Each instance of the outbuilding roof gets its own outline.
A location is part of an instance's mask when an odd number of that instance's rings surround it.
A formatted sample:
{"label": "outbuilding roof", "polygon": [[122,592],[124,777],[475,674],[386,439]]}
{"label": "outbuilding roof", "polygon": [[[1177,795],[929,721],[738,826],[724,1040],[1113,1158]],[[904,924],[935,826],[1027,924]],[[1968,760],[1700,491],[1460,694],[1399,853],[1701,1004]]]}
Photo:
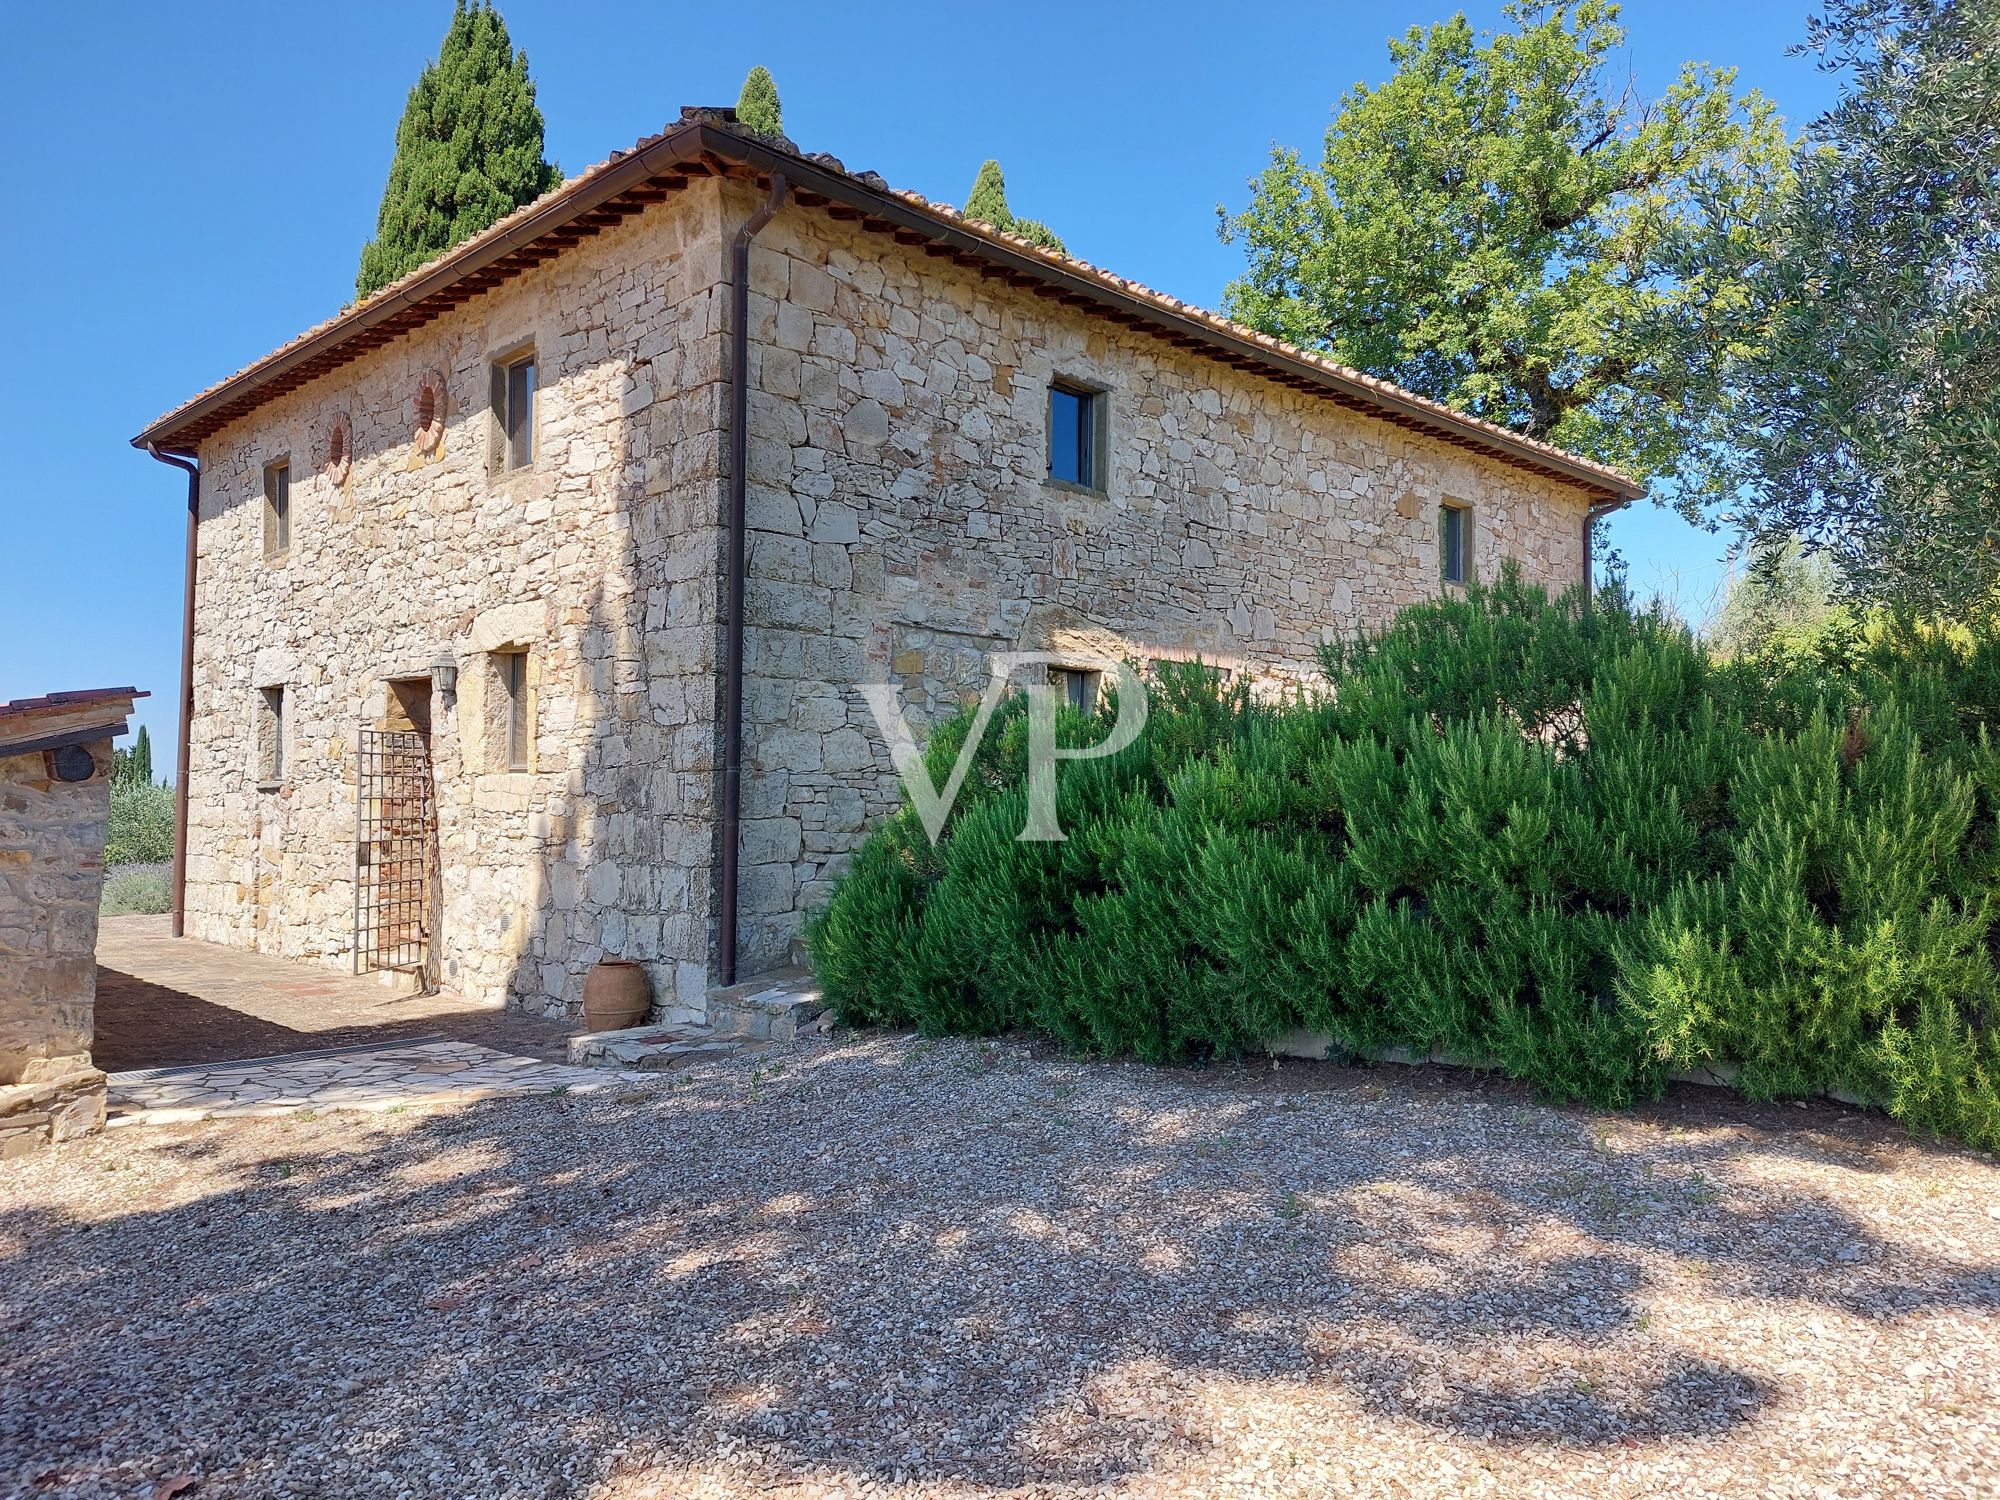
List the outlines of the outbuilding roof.
{"label": "outbuilding roof", "polygon": [[21,698],[0,702],[0,720],[37,715],[50,711],[148,697],[149,693],[129,687],[59,691],[33,697]]}
{"label": "outbuilding roof", "polygon": [[130,686],[126,687],[63,691],[0,702],[0,756],[11,756],[78,743],[89,743],[123,734],[134,700],[150,695]]}
{"label": "outbuilding roof", "polygon": [[390,342],[705,177],[730,177],[767,185],[774,172],[785,175],[794,201],[1042,296],[1361,412],[1578,486],[1601,500],[1637,499],[1644,488],[1617,470],[1464,413],[1071,257],[1031,243],[888,184],[875,174],[849,172],[835,157],[803,154],[784,139],[758,135],[736,124],[729,110],[685,110],[678,124],[586,169],[557,188],[161,416],[133,439],[134,446],[193,453],[205,438],[266,403]]}

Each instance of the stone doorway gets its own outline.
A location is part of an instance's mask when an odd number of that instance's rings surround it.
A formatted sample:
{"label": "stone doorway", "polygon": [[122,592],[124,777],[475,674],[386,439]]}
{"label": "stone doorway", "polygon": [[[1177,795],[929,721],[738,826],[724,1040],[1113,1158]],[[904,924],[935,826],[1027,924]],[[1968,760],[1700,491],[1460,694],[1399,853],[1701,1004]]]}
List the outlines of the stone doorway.
{"label": "stone doorway", "polygon": [[354,946],[356,973],[385,970],[416,976],[423,994],[435,993],[438,987],[437,919],[441,903],[437,811],[431,751],[431,678],[391,679],[380,725],[359,731],[357,743]]}
{"label": "stone doorway", "polygon": [[428,749],[432,725],[432,679],[427,676],[392,679],[386,684],[388,691],[384,714],[378,728],[387,731],[413,732],[420,735]]}

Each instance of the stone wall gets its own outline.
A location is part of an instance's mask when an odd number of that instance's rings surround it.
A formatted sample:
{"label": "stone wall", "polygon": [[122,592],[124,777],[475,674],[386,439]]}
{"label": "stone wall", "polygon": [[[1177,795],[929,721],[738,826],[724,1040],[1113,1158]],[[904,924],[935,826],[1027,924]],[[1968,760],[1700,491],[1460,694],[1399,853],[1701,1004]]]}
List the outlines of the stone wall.
{"label": "stone wall", "polygon": [[[440,820],[439,979],[457,992],[574,1013],[586,969],[605,953],[647,961],[667,1019],[700,1014],[712,966],[727,241],[756,200],[747,188],[706,181],[258,411],[204,443],[188,902],[190,935],[333,964],[354,962],[355,731],[396,717],[391,681],[455,669],[457,693],[434,695],[431,735]],[[753,250],[743,970],[783,961],[803,917],[898,790],[857,684],[898,682],[920,723],[980,688],[992,651],[1023,648],[1208,661],[1265,684],[1310,674],[1316,645],[1438,589],[1437,508],[1447,500],[1472,506],[1480,575],[1514,557],[1530,577],[1564,585],[1581,574],[1582,492],[1225,366],[793,204],[766,228]],[[1047,388],[1056,377],[1100,388],[1108,405],[1106,482],[1099,493],[1047,481]],[[495,359],[533,343],[541,372],[534,465],[497,472],[488,374]],[[521,769],[497,755],[499,653],[526,650],[534,739]],[[290,461],[290,548],[266,558],[265,467]],[[266,778],[270,695],[285,699],[285,776]]]}
{"label": "stone wall", "polygon": [[[899,682],[915,723],[982,687],[993,649],[1073,650],[1150,660],[1196,657],[1264,683],[1311,674],[1317,646],[1439,590],[1438,509],[1447,499],[1473,507],[1475,571],[1489,579],[1511,557],[1529,578],[1564,587],[1581,577],[1584,492],[1273,383],[806,209],[784,210],[755,242],[751,334],[749,755],[744,856],[745,964],[775,963],[867,824],[898,801],[886,748],[854,684]],[[1101,390],[1109,404],[1107,481],[1099,494],[1048,480],[1048,386],[1056,378]]]}
{"label": "stone wall", "polygon": [[[647,961],[665,1015],[697,1013],[705,990],[710,936],[719,462],[722,251],[719,189],[700,183],[417,331],[267,406],[203,443],[195,718],[191,762],[187,929],[191,936],[344,967],[354,962],[356,730],[398,718],[391,678],[429,679],[439,661],[456,668],[456,693],[432,692],[431,730],[442,876],[437,969],[446,988],[553,1012],[575,1011],[586,969],[605,952]],[[488,379],[493,360],[532,344],[539,368],[534,463],[512,473],[496,467]],[[494,742],[495,651],[527,651],[533,723],[525,769],[510,768]],[[259,779],[258,725],[266,690],[284,689],[287,771],[276,785]],[[265,468],[290,462],[290,549],[265,557]]]}
{"label": "stone wall", "polygon": [[104,1122],[104,1076],[90,1064],[95,980],[95,949],[108,812],[111,744],[108,739],[88,746],[98,773],[81,782],[54,779],[42,750],[0,757],[0,1160],[24,1152],[48,1139],[63,1139],[99,1128]]}

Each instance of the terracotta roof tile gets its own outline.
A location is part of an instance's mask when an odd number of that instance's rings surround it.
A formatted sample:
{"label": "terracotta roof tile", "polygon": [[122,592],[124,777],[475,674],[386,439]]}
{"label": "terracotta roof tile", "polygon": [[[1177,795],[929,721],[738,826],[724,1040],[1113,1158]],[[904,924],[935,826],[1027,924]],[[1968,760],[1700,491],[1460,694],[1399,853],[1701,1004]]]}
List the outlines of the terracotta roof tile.
{"label": "terracotta roof tile", "polygon": [[[938,225],[1089,284],[1222,339],[1255,346],[1304,373],[1318,374],[1379,402],[1388,418],[1420,425],[1449,441],[1470,443],[1534,468],[1543,460],[1560,476],[1628,499],[1643,493],[1644,488],[1617,470],[1466,413],[1098,267],[1078,257],[1051,250],[907,190],[889,188],[873,172],[855,173],[825,154],[802,155],[790,142],[749,132],[730,122],[727,111],[686,110],[678,127],[648,137],[590,167],[466,241],[315,326],[164,414],[133,442],[170,444],[194,409],[235,385],[244,386],[245,410],[255,408],[260,381],[277,378],[287,357],[349,325],[358,335],[372,315],[453,266],[467,266],[537,217],[570,203],[587,212],[592,189],[634,157],[692,133],[690,169],[697,155],[732,157],[737,141],[753,156],[796,164],[850,183],[855,193],[885,197]],[[570,220],[552,214],[551,233]]]}
{"label": "terracotta roof tile", "polygon": [[[164,413],[148,426],[148,432],[165,426],[189,408],[331,330],[393,300],[410,287],[447,264],[468,258],[557,200],[574,195],[631,153],[618,152],[566,179],[555,188],[497,220],[485,230],[424,263],[358,301],[347,304],[317,324],[310,326],[266,355],[211,384]],[[664,133],[641,139],[632,151],[642,150],[664,139]],[[134,446],[144,446],[140,439],[134,439]]]}
{"label": "terracotta roof tile", "polygon": [[894,195],[915,207],[1020,251],[1086,275],[1129,296],[1152,303],[1241,339],[1248,339],[1286,357],[1431,411],[1458,424],[1471,425],[1517,447],[1538,451],[1573,466],[1594,470],[1610,484],[1637,489],[1635,482],[1616,469],[1463,412],[1384,379],[1341,364],[1312,351],[1098,267],[1079,258],[1053,250],[982,221],[969,218],[951,205],[936,203],[907,190],[893,189]]}

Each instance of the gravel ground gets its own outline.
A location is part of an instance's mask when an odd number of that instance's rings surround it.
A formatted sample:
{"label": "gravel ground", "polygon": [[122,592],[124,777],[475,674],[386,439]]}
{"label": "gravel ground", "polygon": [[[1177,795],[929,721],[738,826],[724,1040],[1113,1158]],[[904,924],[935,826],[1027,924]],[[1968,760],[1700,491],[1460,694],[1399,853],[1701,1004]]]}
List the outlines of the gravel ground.
{"label": "gravel ground", "polygon": [[1365,1072],[1308,1064],[1186,1072],[1072,1062],[1014,1044],[867,1039],[714,1063],[608,1096],[497,1100],[448,1113],[234,1122],[117,1131],[0,1170],[0,1494],[233,1496],[1192,1495],[1962,1496],[2000,1494],[2000,1169],[1989,1156],[1915,1143],[1861,1113],[1763,1109],[1691,1092],[1637,1116],[1543,1109],[1512,1086],[1427,1070]]}

